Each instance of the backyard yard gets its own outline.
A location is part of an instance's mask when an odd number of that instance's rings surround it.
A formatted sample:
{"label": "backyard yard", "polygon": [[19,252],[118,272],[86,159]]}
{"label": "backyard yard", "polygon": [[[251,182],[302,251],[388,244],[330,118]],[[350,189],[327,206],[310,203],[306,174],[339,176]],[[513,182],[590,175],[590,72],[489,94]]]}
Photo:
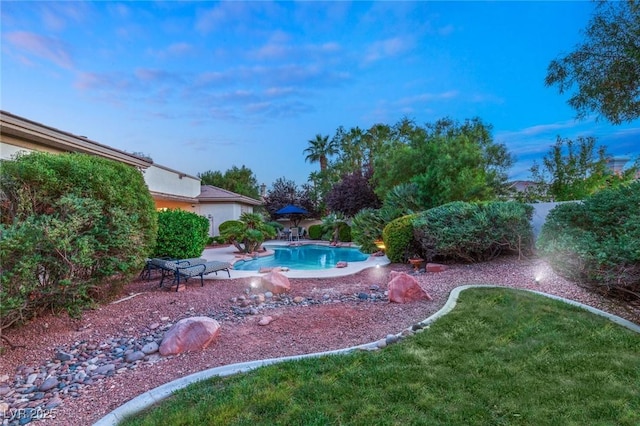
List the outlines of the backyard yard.
{"label": "backyard yard", "polygon": [[[463,284],[489,284],[537,290],[579,301],[640,323],[638,311],[630,311],[554,274],[543,260],[503,257],[491,262],[450,265],[445,272],[414,275],[433,299],[405,304],[390,304],[383,297],[392,270],[411,272],[411,265],[395,264],[380,268],[372,268],[351,276],[317,279],[291,279],[291,292],[285,297],[259,304],[260,290],[251,287],[252,279],[207,279],[204,286],[190,281],[184,292],[158,288],[158,280],[132,282],[126,287],[119,303],[105,305],[85,313],[80,321],[46,314],[21,328],[9,330],[5,335],[17,348],[7,349],[0,359],[1,370],[11,375],[50,364],[58,350],[93,347],[92,357],[99,357],[105,342],[121,339],[141,339],[185,317],[204,315],[218,320],[222,326],[219,339],[206,350],[162,358],[153,362],[140,361],[133,367],[82,386],[73,395],[65,395],[47,425],[89,425],[127,401],[146,391],[183,376],[209,368],[240,362],[332,350],[375,341],[396,333],[430,316],[442,307],[452,289]],[[563,356],[571,356],[571,345],[566,347],[564,334],[554,334],[537,343],[535,328],[554,329],[553,318],[578,324],[583,316],[572,307],[568,312],[554,304],[533,326],[523,319],[524,329],[491,334],[500,327],[492,322],[503,315],[490,311],[470,314],[456,310],[431,328],[444,330],[431,338],[431,330],[409,343],[388,347],[376,354],[359,355],[338,360],[332,370],[346,368],[345,377],[354,378],[364,373],[360,386],[371,387],[380,373],[373,373],[396,356],[409,360],[413,368],[424,369],[423,380],[442,380],[430,376],[430,365],[452,373],[464,362],[451,357],[457,346],[461,356],[477,345],[477,359],[468,361],[474,373],[456,379],[465,386],[454,394],[442,383],[432,386],[428,394],[417,392],[425,384],[405,381],[404,375],[390,369],[391,376],[380,376],[381,382],[393,387],[386,400],[371,394],[371,411],[356,413],[353,407],[335,407],[334,419],[347,419],[339,416],[380,416],[379,410],[393,401],[403,404],[398,419],[406,419],[407,403],[426,407],[438,398],[460,406],[462,411],[449,414],[444,404],[435,420],[449,416],[495,415],[496,424],[532,415],[525,407],[515,405],[516,398],[502,404],[498,396],[508,392],[509,381],[496,387],[496,393],[481,400],[482,408],[467,406],[470,398],[476,398],[486,384],[471,383],[510,374],[520,363],[506,363],[511,351],[500,350],[494,343],[517,339],[522,346],[518,351],[532,355],[527,359],[557,368],[573,368],[595,374],[581,359],[585,354],[584,346],[575,346],[575,361],[567,360],[556,367],[553,361],[558,353],[552,342],[562,341]],[[592,407],[618,412],[634,402],[624,383],[625,370],[603,370],[610,372],[611,378],[627,401],[619,399],[607,405],[604,399]],[[270,400],[279,407],[281,398],[288,397],[287,380],[262,405],[246,407],[249,413],[262,413]],[[602,330],[614,341],[620,340],[616,328],[599,319],[588,319],[588,327],[596,335]],[[282,421],[286,423],[305,402],[315,399],[314,394],[302,393],[290,412],[283,414]],[[529,384],[541,395],[556,388],[556,384],[542,388],[543,378]],[[306,361],[290,370],[321,368],[326,362]],[[509,315],[518,315],[528,302],[508,303]],[[616,358],[609,363],[617,368],[628,368],[633,363]],[[423,354],[424,346],[441,346],[447,352]],[[326,371],[317,377],[329,386],[336,377]],[[265,327],[257,324],[262,315],[272,316],[275,320]],[[281,367],[273,367],[267,374],[275,383]],[[638,335],[630,335],[629,343],[637,355]],[[506,369],[484,375],[483,368],[501,366]],[[495,304],[484,301],[475,310],[483,311]],[[456,343],[451,339],[464,334],[469,341]],[[469,293],[465,300],[481,299],[479,293]],[[618,420],[634,420],[632,410]],[[592,348],[606,349],[607,344],[599,343]],[[574,403],[571,395],[566,401],[570,405]],[[449,338],[451,347],[442,346]],[[438,340],[420,343],[425,338]],[[490,296],[497,300],[506,296]],[[246,378],[250,382],[261,378]],[[629,384],[637,383],[637,376]],[[233,403],[248,404],[240,400]]]}

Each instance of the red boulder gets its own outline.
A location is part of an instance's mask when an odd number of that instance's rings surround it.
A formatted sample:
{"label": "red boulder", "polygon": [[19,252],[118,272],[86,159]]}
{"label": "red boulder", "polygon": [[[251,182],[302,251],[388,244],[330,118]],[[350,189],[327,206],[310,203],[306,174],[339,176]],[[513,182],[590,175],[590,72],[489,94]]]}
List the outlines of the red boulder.
{"label": "red boulder", "polygon": [[388,294],[390,302],[401,303],[406,303],[423,299],[433,300],[430,296],[418,283],[416,279],[412,276],[402,272],[392,271],[390,275],[391,280],[388,285]]}
{"label": "red boulder", "polygon": [[267,274],[261,277],[261,287],[268,291],[272,292],[274,294],[279,294],[288,292],[290,289],[290,281],[285,275],[274,269],[274,270]]}
{"label": "red boulder", "polygon": [[208,317],[192,317],[180,320],[170,329],[166,332],[159,349],[160,354],[164,356],[179,354],[185,352],[201,350],[206,348],[218,337],[220,330],[220,324],[215,320]]}

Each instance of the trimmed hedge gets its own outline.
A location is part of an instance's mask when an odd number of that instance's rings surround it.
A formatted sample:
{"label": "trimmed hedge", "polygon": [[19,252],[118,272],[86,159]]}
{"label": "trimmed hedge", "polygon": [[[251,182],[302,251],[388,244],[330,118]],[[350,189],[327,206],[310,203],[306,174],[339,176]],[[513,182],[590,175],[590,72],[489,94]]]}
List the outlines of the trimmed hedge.
{"label": "trimmed hedge", "polygon": [[383,240],[386,247],[386,254],[390,261],[396,263],[403,263],[407,262],[408,258],[419,252],[419,248],[414,238],[413,221],[418,215],[412,214],[395,219],[385,226],[383,230]]}
{"label": "trimmed hedge", "polygon": [[561,275],[589,286],[603,293],[636,300],[640,300],[640,181],[631,184],[601,191],[586,199],[581,203],[568,203],[557,206],[548,214],[537,243],[540,254],[546,257],[553,268]]}
{"label": "trimmed hedge", "polygon": [[157,243],[154,252],[155,257],[168,257],[180,259],[193,258],[200,257],[209,239],[209,222],[207,218],[194,213],[178,209],[170,209],[158,213],[158,228]]}
{"label": "trimmed hedge", "polygon": [[515,202],[489,202],[483,203],[453,202],[422,212],[413,222],[415,239],[420,244],[422,256],[429,262],[436,258],[457,261],[474,262],[487,261],[506,253],[515,253],[529,255],[533,253],[533,234],[530,221],[534,210],[530,205]]}
{"label": "trimmed hedge", "polygon": [[45,310],[64,310],[77,317],[84,308],[121,289],[123,285],[139,272],[155,244],[157,225],[154,202],[150,195],[141,173],[133,167],[110,160],[83,154],[53,154],[37,152],[0,162],[0,188],[6,197],[2,202],[0,232],[0,262],[2,266],[0,308],[0,329],[28,320]]}
{"label": "trimmed hedge", "polygon": [[322,237],[323,233],[323,229],[322,225],[318,224],[313,224],[315,225],[310,225],[308,229],[308,235],[311,240],[320,240]]}

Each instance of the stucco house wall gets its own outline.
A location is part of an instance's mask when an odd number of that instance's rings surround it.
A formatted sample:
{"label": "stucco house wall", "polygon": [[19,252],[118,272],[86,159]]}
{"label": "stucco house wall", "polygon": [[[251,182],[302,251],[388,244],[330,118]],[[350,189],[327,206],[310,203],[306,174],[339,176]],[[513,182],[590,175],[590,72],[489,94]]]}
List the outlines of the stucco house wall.
{"label": "stucco house wall", "polygon": [[257,200],[216,187],[209,185],[202,185],[200,188],[199,202],[196,207],[196,213],[208,218],[210,223],[210,236],[220,236],[219,225],[224,222],[230,220],[237,220],[244,212],[253,213],[255,207],[262,203]]}
{"label": "stucco house wall", "polygon": [[243,212],[253,212],[254,207],[260,205],[260,201],[219,188],[206,185],[202,186],[199,178],[187,174],[155,163],[150,159],[144,158],[100,144],[85,137],[76,135],[20,117],[5,111],[0,111],[0,153],[2,159],[11,160],[16,153],[37,151],[54,153],[77,152],[100,156],[128,164],[140,170],[158,209],[180,209],[193,212],[208,218],[211,224],[210,231],[211,236],[219,235],[218,224],[228,220],[237,220]]}

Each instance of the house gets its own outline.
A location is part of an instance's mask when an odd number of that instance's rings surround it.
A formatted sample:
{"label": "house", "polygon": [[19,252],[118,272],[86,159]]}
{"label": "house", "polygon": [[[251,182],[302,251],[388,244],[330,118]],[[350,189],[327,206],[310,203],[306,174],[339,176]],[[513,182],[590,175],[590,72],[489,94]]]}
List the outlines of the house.
{"label": "house", "polygon": [[232,192],[224,189],[209,185],[202,185],[200,195],[197,197],[199,202],[196,206],[197,213],[208,218],[210,223],[210,235],[215,236],[219,235],[218,227],[223,222],[230,220],[235,220],[239,218],[241,214],[246,212],[253,213],[254,207],[262,204],[261,201]]}
{"label": "house", "polygon": [[80,136],[29,120],[5,111],[0,111],[0,158],[7,161],[20,152],[40,151],[53,153],[76,152],[98,156],[127,164],[140,170],[158,210],[165,209],[180,209],[197,213],[209,218],[212,224],[210,235],[218,235],[217,227],[222,221],[239,218],[240,214],[245,211],[253,212],[253,208],[262,202],[219,188],[202,186],[199,178],[187,174],[155,163],[151,159],[103,145],[84,136]]}

